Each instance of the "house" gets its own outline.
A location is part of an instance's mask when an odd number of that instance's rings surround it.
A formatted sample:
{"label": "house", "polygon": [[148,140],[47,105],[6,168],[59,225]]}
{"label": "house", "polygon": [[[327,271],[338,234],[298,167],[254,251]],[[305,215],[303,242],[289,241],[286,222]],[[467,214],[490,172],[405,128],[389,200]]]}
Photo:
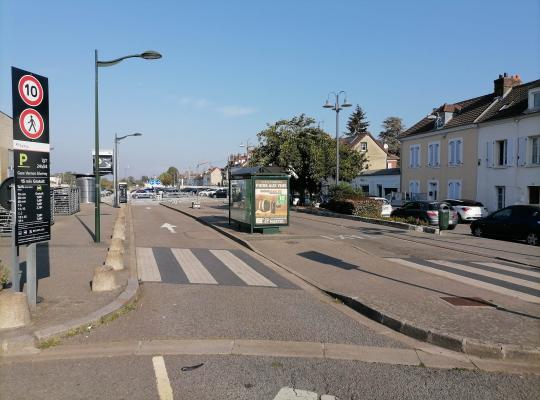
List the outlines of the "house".
{"label": "house", "polygon": [[347,137],[341,139],[341,142],[349,146],[355,150],[366,155],[367,163],[364,169],[373,170],[379,170],[389,168],[396,168],[398,165],[399,157],[389,154],[383,145],[368,132]]}
{"label": "house", "polygon": [[203,174],[202,183],[203,186],[221,186],[223,182],[222,171],[220,168],[216,167],[211,167]]}
{"label": "house", "polygon": [[[450,104],[444,103],[403,133],[400,138],[402,151],[401,176],[401,189],[414,194],[424,194],[428,200],[441,200],[447,198],[477,199],[485,203],[490,211],[498,208],[502,205],[514,204],[519,196],[525,202],[526,198],[525,182],[530,187],[534,196],[536,182],[525,177],[538,175],[539,169],[531,173],[520,173],[524,180],[520,182],[515,176],[512,182],[508,181],[511,175],[517,173],[517,168],[505,174],[499,172],[514,167],[518,155],[515,143],[519,137],[526,138],[530,155],[528,169],[534,161],[533,150],[534,135],[539,134],[538,109],[528,107],[531,100],[534,105],[534,89],[540,87],[540,80],[522,84],[519,76],[510,76],[504,74],[494,81],[494,88],[491,93]],[[514,187],[510,199],[506,197],[506,187]],[[496,204],[492,201],[496,196],[505,197],[505,201],[501,201]],[[494,165],[496,154],[503,161],[502,165]],[[512,140],[506,141],[506,135],[512,136]],[[503,131],[512,127],[513,131]]]}
{"label": "house", "polygon": [[388,169],[368,170],[362,171],[351,183],[352,187],[360,188],[363,192],[372,196],[381,197],[385,197],[394,192],[400,192],[400,168],[386,168]]}
{"label": "house", "polygon": [[12,148],[13,126],[13,122],[11,117],[4,113],[0,111],[0,182],[4,181],[8,176],[8,169],[10,165],[10,153]]}

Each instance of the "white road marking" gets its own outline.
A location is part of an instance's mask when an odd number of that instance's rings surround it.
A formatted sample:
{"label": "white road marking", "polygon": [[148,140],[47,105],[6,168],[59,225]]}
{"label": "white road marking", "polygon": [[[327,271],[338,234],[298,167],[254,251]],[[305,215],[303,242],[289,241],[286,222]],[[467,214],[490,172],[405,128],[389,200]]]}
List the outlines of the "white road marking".
{"label": "white road marking", "polygon": [[229,251],[227,250],[209,250],[213,254],[244,282],[249,285],[276,287],[276,285],[265,277],[253,269]]}
{"label": "white road marking", "polygon": [[444,260],[426,260],[429,262],[440,265],[468,272],[474,273],[508,282],[527,287],[534,289],[540,290],[540,285],[537,283],[497,273],[476,268]]}
{"label": "white road marking", "polygon": [[166,368],[164,360],[162,356],[156,356],[152,358],[152,360],[155,374],[156,378],[157,388],[160,400],[173,400],[173,394]]}
{"label": "white road marking", "polygon": [[189,249],[171,249],[171,250],[177,261],[185,273],[188,279],[191,283],[212,284],[217,284],[217,282],[212,276],[204,267],[201,263]]}
{"label": "white road marking", "polygon": [[153,252],[151,248],[136,248],[137,265],[138,275],[139,280],[149,282],[159,282],[162,280]]}
{"label": "white road marking", "polygon": [[419,264],[410,261],[397,258],[387,258],[387,260],[424,272],[429,273],[447,278],[478,287],[517,298],[534,303],[540,304],[540,298],[535,296],[530,295],[502,287],[485,282],[462,276]]}
{"label": "white road marking", "polygon": [[173,229],[177,227],[173,225],[168,223],[165,223],[161,225],[161,228],[165,228],[169,230],[172,234],[176,233],[175,229]]}
{"label": "white road marking", "polygon": [[317,393],[288,387],[282,387],[274,399],[275,400],[318,400],[319,397]]}
{"label": "white road marking", "polygon": [[504,270],[511,272],[519,273],[519,274],[531,276],[536,278],[540,278],[540,272],[536,272],[531,270],[527,270],[513,267],[501,264],[488,262],[474,262],[474,264],[477,264]]}

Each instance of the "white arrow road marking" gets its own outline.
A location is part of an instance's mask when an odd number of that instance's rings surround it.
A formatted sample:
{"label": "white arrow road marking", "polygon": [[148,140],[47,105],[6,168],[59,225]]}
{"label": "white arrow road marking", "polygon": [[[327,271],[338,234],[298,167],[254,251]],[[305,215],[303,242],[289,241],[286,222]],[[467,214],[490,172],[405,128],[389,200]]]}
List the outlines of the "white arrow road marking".
{"label": "white arrow road marking", "polygon": [[318,400],[319,397],[317,393],[303,390],[296,389],[288,387],[282,387],[274,399],[275,400]]}
{"label": "white arrow road marking", "polygon": [[173,400],[173,394],[166,368],[163,357],[161,356],[154,356],[152,360],[155,373],[158,392],[160,400]]}
{"label": "white arrow road marking", "polygon": [[149,207],[146,207],[147,210],[151,210],[153,208]]}
{"label": "white arrow road marking", "polygon": [[165,228],[169,230],[173,234],[177,232],[173,229],[177,227],[168,223],[164,223],[161,227],[161,228]]}

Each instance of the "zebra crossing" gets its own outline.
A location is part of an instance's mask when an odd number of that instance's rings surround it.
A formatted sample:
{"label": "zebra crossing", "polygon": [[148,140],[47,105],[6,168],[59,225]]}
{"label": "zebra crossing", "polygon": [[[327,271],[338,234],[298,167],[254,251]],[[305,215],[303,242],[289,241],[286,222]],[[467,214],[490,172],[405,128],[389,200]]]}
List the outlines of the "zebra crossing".
{"label": "zebra crossing", "polygon": [[241,249],[196,249],[151,247],[136,247],[138,277],[140,281],[185,284],[223,285],[238,286],[255,286],[275,288],[285,288],[292,289],[297,287]]}
{"label": "zebra crossing", "polygon": [[530,302],[540,304],[540,269],[532,267],[520,266],[513,266],[495,262],[473,261],[437,260],[435,259],[425,260],[414,258],[402,259],[404,258],[386,258],[386,260],[417,270],[433,274],[492,291],[524,300]]}

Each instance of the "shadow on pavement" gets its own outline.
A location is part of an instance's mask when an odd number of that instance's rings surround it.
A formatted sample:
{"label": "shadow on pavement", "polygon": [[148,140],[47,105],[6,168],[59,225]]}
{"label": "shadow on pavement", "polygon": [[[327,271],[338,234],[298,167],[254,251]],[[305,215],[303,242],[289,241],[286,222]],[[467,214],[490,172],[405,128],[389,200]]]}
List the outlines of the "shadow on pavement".
{"label": "shadow on pavement", "polygon": [[91,236],[92,240],[95,240],[95,236],[94,233],[85,223],[78,215],[75,215],[76,219],[81,223],[90,236]]}

